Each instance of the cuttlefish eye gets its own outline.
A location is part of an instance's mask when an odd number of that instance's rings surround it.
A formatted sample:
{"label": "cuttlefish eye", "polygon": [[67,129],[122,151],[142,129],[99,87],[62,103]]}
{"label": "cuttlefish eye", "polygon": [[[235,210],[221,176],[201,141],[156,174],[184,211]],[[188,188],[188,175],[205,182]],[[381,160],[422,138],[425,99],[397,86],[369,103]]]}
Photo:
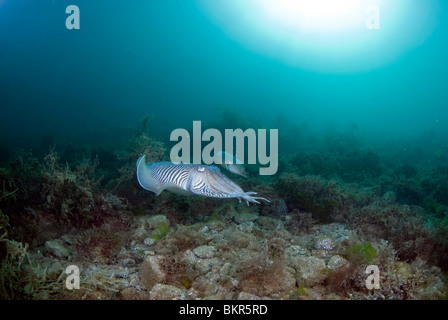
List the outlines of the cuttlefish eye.
{"label": "cuttlefish eye", "polygon": [[198,167],[197,171],[202,172],[206,171],[205,170],[205,167],[201,167],[203,166],[199,167]]}

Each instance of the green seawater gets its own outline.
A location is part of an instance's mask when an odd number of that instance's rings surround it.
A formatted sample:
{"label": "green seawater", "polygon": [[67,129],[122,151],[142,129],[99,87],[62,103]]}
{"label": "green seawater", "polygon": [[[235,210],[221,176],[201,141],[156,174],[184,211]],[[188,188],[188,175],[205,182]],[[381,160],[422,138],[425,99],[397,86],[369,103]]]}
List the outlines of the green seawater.
{"label": "green seawater", "polygon": [[[194,262],[197,256],[225,266],[222,287],[237,282],[228,292],[199,297],[235,299],[240,292],[275,298],[314,298],[316,282],[330,293],[342,297],[367,298],[354,274],[370,263],[384,263],[380,270],[388,273],[391,289],[374,298],[429,299],[446,298],[448,210],[448,18],[448,2],[442,0],[340,1],[341,18],[332,10],[310,6],[307,13],[292,0],[280,1],[273,7],[270,1],[142,0],[52,1],[0,0],[0,246],[1,274],[19,289],[0,288],[1,298],[67,298],[47,289],[53,276],[22,278],[20,255],[11,255],[10,248],[27,251],[48,269],[54,261],[39,261],[40,254],[65,263],[71,259],[91,264],[129,267],[138,274],[147,256],[164,257],[167,266],[165,284],[176,284],[183,289],[206,287],[200,280],[208,265]],[[170,137],[177,128],[189,133],[192,159],[199,140],[199,152],[213,142],[225,145],[225,129],[253,130],[258,144],[263,130],[267,133],[265,144],[249,148],[250,138],[243,139],[245,177],[220,167],[220,171],[246,191],[271,200],[247,207],[245,202],[174,194],[164,190],[158,197],[140,186],[135,175],[135,162],[144,154],[147,161],[170,161],[170,151],[180,141]],[[282,267],[302,264],[304,269],[321,268],[315,279],[302,279],[298,270],[292,276]],[[277,158],[275,175],[260,175],[260,169],[268,166],[259,155],[264,145],[268,156]],[[117,298],[121,289],[109,283],[110,273],[98,277],[111,285],[103,298]],[[329,268],[328,261],[334,256],[353,264],[338,270]],[[406,275],[405,289],[394,289],[396,268]],[[164,216],[171,224],[152,227],[147,217]],[[315,239],[327,235],[332,249],[315,248]],[[261,285],[257,280],[273,274],[285,276],[280,286],[272,279]],[[292,280],[291,290],[277,297],[271,294],[288,281]],[[222,135],[222,142],[204,135],[209,128]],[[52,241],[69,249],[58,251],[47,244]],[[270,130],[277,130],[276,149],[271,144],[273,137]],[[148,278],[153,279],[152,267],[144,266]],[[250,151],[256,154],[255,163],[248,163]],[[201,123],[201,131],[195,132],[196,122]],[[321,6],[330,5],[328,1],[320,0]],[[187,256],[196,247],[199,253]],[[73,4],[79,11],[67,10]],[[423,284],[415,290],[413,283]]]}

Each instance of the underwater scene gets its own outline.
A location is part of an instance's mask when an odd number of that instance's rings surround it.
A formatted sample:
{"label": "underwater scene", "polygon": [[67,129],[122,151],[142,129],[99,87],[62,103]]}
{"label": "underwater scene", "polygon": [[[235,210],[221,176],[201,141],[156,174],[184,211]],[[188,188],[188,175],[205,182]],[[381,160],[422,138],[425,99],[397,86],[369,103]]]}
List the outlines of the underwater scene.
{"label": "underwater scene", "polygon": [[145,0],[41,0],[0,0],[0,300],[448,300],[448,295],[448,1],[439,0]]}

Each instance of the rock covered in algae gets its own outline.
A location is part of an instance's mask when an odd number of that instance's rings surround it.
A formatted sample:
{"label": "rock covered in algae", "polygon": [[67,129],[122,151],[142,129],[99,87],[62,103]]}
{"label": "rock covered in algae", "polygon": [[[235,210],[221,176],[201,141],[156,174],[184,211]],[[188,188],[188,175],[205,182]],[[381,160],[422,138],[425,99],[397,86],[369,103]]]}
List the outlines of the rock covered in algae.
{"label": "rock covered in algae", "polygon": [[313,256],[298,256],[296,259],[297,263],[296,266],[296,270],[297,274],[296,274],[298,284],[303,282],[305,286],[309,286],[314,285],[321,282],[327,278],[327,272],[324,260]]}
{"label": "rock covered in algae", "polygon": [[214,257],[215,253],[215,248],[212,246],[208,245],[204,245],[193,249],[193,253],[198,257],[202,259],[209,259]]}
{"label": "rock covered in algae", "polygon": [[332,270],[336,270],[342,266],[348,263],[348,261],[342,257],[338,255],[333,255],[329,260],[327,264],[327,268]]}
{"label": "rock covered in algae", "polygon": [[139,220],[142,227],[146,229],[153,230],[161,226],[170,227],[170,222],[168,218],[164,215],[157,215],[151,216],[152,215],[147,215],[139,218]]}
{"label": "rock covered in algae", "polygon": [[54,256],[60,258],[67,258],[70,254],[66,247],[65,246],[62,242],[63,241],[55,240],[50,240],[45,242],[45,247],[48,252]]}
{"label": "rock covered in algae", "polygon": [[336,245],[334,241],[331,237],[327,236],[321,236],[317,238],[315,242],[315,249],[318,250],[325,250],[330,251],[334,249]]}
{"label": "rock covered in algae", "polygon": [[237,300],[261,300],[261,298],[253,294],[245,292],[240,292],[237,298]]}
{"label": "rock covered in algae", "polygon": [[219,259],[214,259],[215,253],[215,247],[207,245],[203,245],[186,251],[184,255],[185,260],[190,266],[196,272],[200,274],[204,274],[210,271],[214,265],[219,263]]}
{"label": "rock covered in algae", "polygon": [[163,258],[159,256],[147,256],[142,264],[140,271],[142,282],[146,288],[150,289],[154,287],[157,283],[161,282],[166,278],[166,274],[163,268]]}
{"label": "rock covered in algae", "polygon": [[156,284],[152,289],[150,292],[150,299],[153,300],[184,300],[186,299],[186,295],[183,290],[172,285],[160,284]]}

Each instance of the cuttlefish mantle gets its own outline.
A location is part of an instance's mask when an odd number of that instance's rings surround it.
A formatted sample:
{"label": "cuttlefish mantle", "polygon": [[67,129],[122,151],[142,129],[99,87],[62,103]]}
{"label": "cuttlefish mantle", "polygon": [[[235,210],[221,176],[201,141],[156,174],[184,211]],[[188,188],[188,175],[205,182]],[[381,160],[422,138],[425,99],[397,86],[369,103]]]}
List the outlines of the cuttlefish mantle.
{"label": "cuttlefish mantle", "polygon": [[249,205],[250,202],[259,204],[259,200],[270,201],[261,197],[253,197],[257,192],[244,192],[240,187],[227,177],[215,166],[209,165],[187,164],[174,164],[170,162],[159,162],[145,163],[145,156],[141,156],[137,161],[137,180],[142,187],[158,195],[164,190],[168,190],[180,194],[199,195],[217,198],[237,198],[241,202],[242,198]]}

